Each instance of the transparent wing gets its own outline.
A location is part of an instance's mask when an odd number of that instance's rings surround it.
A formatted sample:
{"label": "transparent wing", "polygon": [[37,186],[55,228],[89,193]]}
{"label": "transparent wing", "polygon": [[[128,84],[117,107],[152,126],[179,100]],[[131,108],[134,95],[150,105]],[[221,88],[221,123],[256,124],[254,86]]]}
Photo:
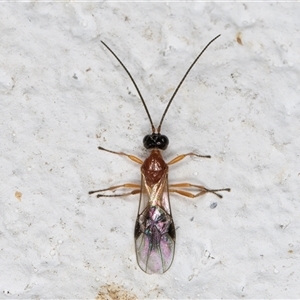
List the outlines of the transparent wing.
{"label": "transparent wing", "polygon": [[137,261],[141,269],[148,274],[159,273],[163,273],[167,271],[171,265],[173,260],[175,248],[175,228],[171,213],[169,200],[167,176],[164,176],[160,181],[151,188],[146,184],[142,176],[141,194],[138,217],[137,217],[135,229],[135,242]]}

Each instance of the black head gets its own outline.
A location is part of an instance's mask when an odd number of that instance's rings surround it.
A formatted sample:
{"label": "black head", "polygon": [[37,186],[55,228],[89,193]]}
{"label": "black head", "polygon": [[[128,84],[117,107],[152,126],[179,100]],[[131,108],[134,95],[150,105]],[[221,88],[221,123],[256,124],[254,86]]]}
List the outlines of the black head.
{"label": "black head", "polygon": [[143,140],[144,147],[147,149],[151,149],[156,148],[163,150],[167,149],[169,143],[169,139],[164,135],[159,134],[161,133],[153,133],[150,135],[146,135]]}

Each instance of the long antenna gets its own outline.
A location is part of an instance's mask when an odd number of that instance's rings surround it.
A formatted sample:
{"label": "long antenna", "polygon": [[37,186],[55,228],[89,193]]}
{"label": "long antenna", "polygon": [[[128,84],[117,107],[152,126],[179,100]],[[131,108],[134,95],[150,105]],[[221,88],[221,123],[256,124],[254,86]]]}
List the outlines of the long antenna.
{"label": "long antenna", "polygon": [[[210,41],[196,58],[184,75],[177,87],[168,103],[164,112],[162,116],[161,120],[157,129],[157,133],[160,133],[161,128],[163,121],[170,106],[179,89],[189,73],[195,64],[212,42],[214,42],[221,35],[218,35]],[[109,50],[121,65],[124,69],[130,78],[138,93],[142,102],[146,112],[151,125],[152,131],[154,134],[156,130],[149,112],[143,97],[139,89],[132,76],[128,70],[122,62],[109,46],[108,46],[102,41],[101,41],[104,46]]]}
{"label": "long antenna", "polygon": [[114,52],[102,41],[101,41],[104,46],[109,50],[118,61],[124,69],[130,78],[138,93],[145,109],[151,125],[152,130],[153,134],[155,132],[155,128],[149,112],[145,102],[141,93],[138,87],[133,78],[128,70],[122,62]]}
{"label": "long antenna", "polygon": [[157,132],[160,133],[161,127],[166,114],[174,98],[182,84],[189,73],[190,71],[193,67],[197,61],[205,51],[210,45],[213,42],[219,37],[220,37],[220,33],[219,35],[212,39],[205,47],[197,57],[191,65],[185,74],[177,87],[168,103],[166,108],[162,116],[161,120],[157,129]]}

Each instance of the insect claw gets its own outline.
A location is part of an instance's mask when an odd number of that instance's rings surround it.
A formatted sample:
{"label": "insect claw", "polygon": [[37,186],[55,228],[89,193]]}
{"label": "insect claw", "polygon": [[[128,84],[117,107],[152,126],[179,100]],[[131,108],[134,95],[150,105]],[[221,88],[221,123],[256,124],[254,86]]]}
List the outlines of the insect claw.
{"label": "insect claw", "polygon": [[217,191],[225,191],[230,192],[230,188],[224,188],[226,189],[211,190],[207,190],[210,192],[214,194],[220,198],[224,198],[223,197],[222,195],[217,193]]}
{"label": "insect claw", "polygon": [[89,191],[88,194],[92,194],[105,191],[110,190],[108,189],[103,189],[99,190]]}
{"label": "insect claw", "polygon": [[197,155],[199,154],[195,155],[198,157],[207,158],[211,158],[211,156],[209,155]]}
{"label": "insect claw", "polygon": [[89,191],[88,194],[90,195],[96,192],[99,192],[97,191]]}
{"label": "insect claw", "polygon": [[121,195],[117,194],[119,195],[115,194],[109,195],[101,194],[97,194],[96,198],[97,196],[97,198],[104,197],[118,197]]}

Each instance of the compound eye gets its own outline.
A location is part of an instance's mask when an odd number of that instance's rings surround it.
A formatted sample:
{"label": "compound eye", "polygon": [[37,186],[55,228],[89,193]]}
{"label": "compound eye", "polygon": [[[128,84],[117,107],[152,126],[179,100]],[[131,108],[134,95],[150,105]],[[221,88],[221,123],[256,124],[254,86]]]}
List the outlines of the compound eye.
{"label": "compound eye", "polygon": [[160,135],[159,143],[158,148],[162,150],[163,150],[167,149],[169,142],[169,141],[168,137],[164,135]]}
{"label": "compound eye", "polygon": [[160,133],[154,133],[150,135],[146,135],[143,140],[144,147],[147,149],[151,149],[156,148],[163,150],[165,150],[167,147],[169,143],[167,136],[159,134]]}

